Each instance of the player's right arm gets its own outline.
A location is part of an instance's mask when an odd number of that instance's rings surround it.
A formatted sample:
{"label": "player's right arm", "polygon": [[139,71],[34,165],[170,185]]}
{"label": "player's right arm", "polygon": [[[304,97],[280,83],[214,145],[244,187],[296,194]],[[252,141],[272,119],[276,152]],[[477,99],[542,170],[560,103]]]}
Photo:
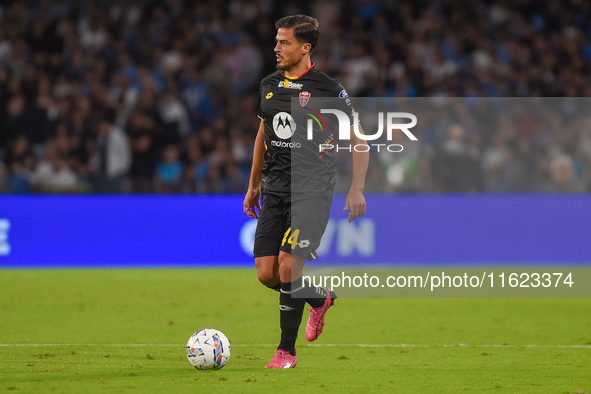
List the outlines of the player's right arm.
{"label": "player's right arm", "polygon": [[260,204],[261,188],[262,170],[264,163],[265,146],[264,139],[264,121],[261,120],[259,129],[255,141],[253,156],[253,160],[249,184],[248,190],[245,197],[243,205],[245,214],[251,218],[258,218],[261,209]]}

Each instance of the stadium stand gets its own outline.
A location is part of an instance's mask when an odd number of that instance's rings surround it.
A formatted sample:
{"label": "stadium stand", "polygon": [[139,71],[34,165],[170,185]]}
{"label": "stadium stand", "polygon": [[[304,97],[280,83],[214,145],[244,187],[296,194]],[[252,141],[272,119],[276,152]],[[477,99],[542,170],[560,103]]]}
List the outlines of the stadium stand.
{"label": "stadium stand", "polygon": [[[486,0],[410,0],[383,2],[374,0],[279,2],[269,0],[198,2],[177,0],[163,1],[105,1],[4,1],[0,8],[0,193],[244,193],[247,187],[254,137],[258,128],[257,97],[259,79],[274,70],[274,21],[285,14],[304,13],[318,17],[322,34],[313,58],[320,70],[340,80],[355,97],[591,97],[591,3],[586,1]],[[372,154],[366,192],[587,192],[591,190],[591,122],[578,118],[562,126],[560,133],[545,128],[537,121],[506,125],[499,119],[493,132],[484,133],[452,125],[432,138],[421,139],[421,148],[392,158]],[[339,159],[340,177],[346,177],[349,165],[346,159]],[[403,177],[395,176],[403,165]]]}

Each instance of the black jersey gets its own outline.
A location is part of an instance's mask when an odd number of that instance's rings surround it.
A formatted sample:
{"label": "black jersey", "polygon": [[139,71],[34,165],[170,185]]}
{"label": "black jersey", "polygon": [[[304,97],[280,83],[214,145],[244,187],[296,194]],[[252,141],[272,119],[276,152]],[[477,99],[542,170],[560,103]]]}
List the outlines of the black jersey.
{"label": "black jersey", "polygon": [[[338,129],[338,121],[336,115],[320,113],[324,102],[332,109],[338,109],[347,114],[352,125],[352,107],[346,91],[340,83],[320,71],[312,64],[311,68],[297,78],[286,77],[284,71],[277,71],[267,76],[260,82],[259,97],[260,102],[258,115],[264,122],[264,136],[265,143],[264,164],[262,172],[262,190],[272,192],[303,193],[309,196],[323,193],[334,188],[336,171],[334,155],[334,149],[326,149],[334,140],[334,136]],[[313,132],[309,131],[310,124]]]}

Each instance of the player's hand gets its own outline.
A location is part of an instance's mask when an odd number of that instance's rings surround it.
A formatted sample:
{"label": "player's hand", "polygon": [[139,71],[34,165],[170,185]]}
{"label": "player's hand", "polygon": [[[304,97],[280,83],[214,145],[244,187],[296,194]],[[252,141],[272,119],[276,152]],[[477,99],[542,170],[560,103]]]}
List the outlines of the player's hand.
{"label": "player's hand", "polygon": [[362,192],[350,190],[346,198],[345,206],[343,212],[349,210],[349,215],[348,222],[351,223],[355,218],[360,217],[364,215],[366,210],[366,202]]}
{"label": "player's hand", "polygon": [[253,218],[258,218],[261,210],[260,201],[261,191],[260,187],[258,188],[249,188],[246,194],[243,204],[244,212],[248,217]]}

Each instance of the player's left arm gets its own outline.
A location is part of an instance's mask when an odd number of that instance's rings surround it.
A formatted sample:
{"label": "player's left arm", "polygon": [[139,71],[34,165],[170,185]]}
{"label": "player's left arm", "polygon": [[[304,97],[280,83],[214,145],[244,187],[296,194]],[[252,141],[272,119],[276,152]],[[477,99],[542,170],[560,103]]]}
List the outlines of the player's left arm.
{"label": "player's left arm", "polygon": [[[352,183],[348,194],[346,198],[345,206],[343,210],[345,211],[349,210],[349,223],[353,221],[356,218],[364,215],[366,210],[366,203],[363,194],[366,175],[369,162],[369,149],[365,148],[357,149],[353,149],[353,174]],[[357,136],[352,127],[351,129],[352,141],[352,146],[358,146],[367,145],[366,141]],[[358,124],[359,133],[364,134],[360,124]]]}

